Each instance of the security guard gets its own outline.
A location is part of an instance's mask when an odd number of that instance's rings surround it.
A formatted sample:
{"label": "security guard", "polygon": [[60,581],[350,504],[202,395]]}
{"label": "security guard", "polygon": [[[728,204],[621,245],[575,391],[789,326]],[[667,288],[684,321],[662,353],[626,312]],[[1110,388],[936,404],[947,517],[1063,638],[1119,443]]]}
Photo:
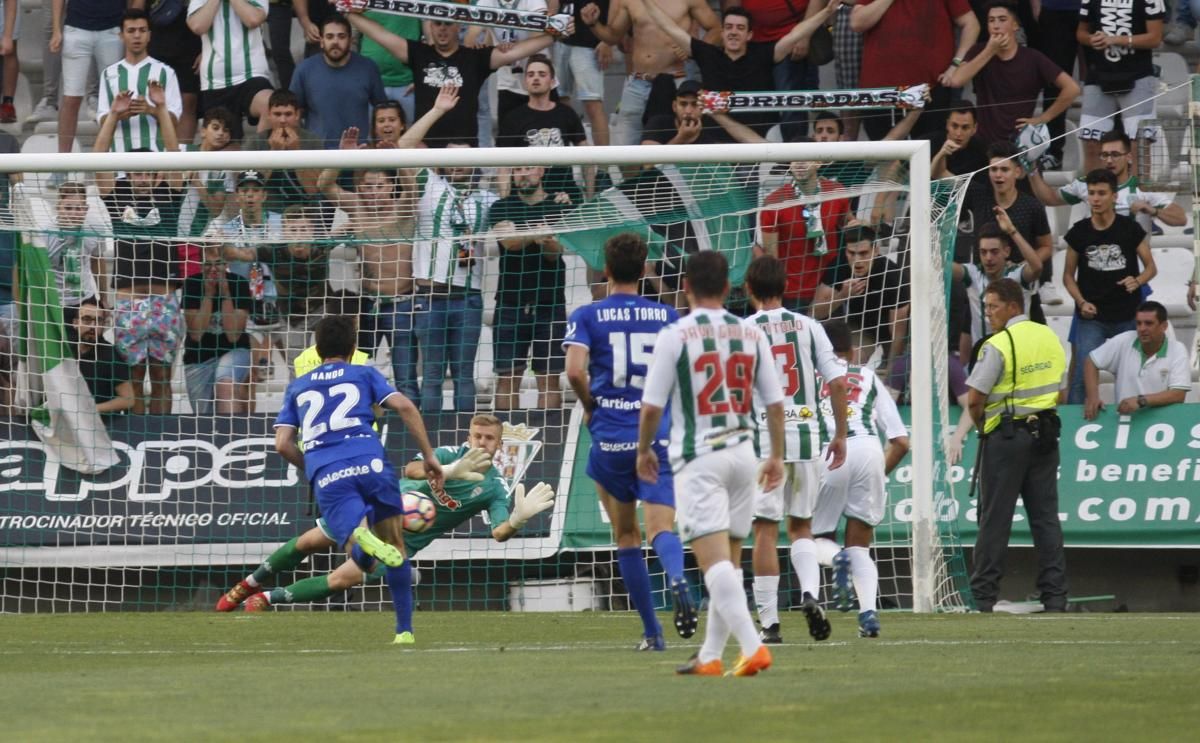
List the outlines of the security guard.
{"label": "security guard", "polygon": [[979,360],[968,379],[970,412],[981,434],[980,455],[976,464],[980,487],[978,510],[978,534],[974,552],[971,588],[978,609],[987,612],[996,604],[1017,498],[1022,496],[1029,521],[1038,562],[1037,586],[1046,611],[1065,611],[1067,592],[1062,531],[1058,514],[1057,473],[1059,462],[1058,436],[1061,425],[1055,409],[1067,369],[1063,346],[1051,328],[1031,321],[1025,314],[1022,287],[1010,278],[992,282],[985,291],[983,305],[994,333],[982,344]]}

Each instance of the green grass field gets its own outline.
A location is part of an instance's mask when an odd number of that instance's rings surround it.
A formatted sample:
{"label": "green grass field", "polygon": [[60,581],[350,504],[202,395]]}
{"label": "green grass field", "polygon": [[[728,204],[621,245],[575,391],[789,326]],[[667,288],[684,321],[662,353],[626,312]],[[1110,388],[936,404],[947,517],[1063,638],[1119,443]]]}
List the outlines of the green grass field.
{"label": "green grass field", "polygon": [[784,615],[785,644],[775,650],[775,667],[753,679],[674,677],[673,671],[699,644],[676,639],[665,653],[632,653],[639,626],[634,614],[417,613],[419,645],[409,650],[390,647],[391,613],[293,613],[263,615],[180,613],[0,617],[0,707],[5,708],[3,740],[450,740],[753,740],[897,739],[906,740],[1147,740],[1190,736],[1200,711],[1200,616],[1071,614],[1054,616],[942,616],[884,615],[884,638],[858,640],[851,614],[834,616],[834,637],[820,645],[809,641],[800,614]]}

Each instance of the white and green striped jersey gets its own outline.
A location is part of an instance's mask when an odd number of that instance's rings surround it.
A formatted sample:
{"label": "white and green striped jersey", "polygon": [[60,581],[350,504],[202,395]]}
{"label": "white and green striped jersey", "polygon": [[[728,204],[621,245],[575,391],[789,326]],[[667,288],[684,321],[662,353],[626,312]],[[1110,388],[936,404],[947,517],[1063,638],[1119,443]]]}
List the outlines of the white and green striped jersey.
{"label": "white and green striped jersey", "polygon": [[[270,78],[262,34],[265,23],[254,29],[247,28],[238,17],[229,0],[215,0],[220,6],[208,31],[201,35],[202,47],[200,74],[202,91],[218,90],[238,85],[253,77]],[[209,0],[190,0],[187,10],[189,17],[208,4]],[[243,0],[248,4],[264,11],[269,11],[267,0]]]}
{"label": "white and green striped jersey", "polygon": [[458,189],[435,170],[426,168],[417,174],[418,212],[413,247],[413,273],[415,279],[478,291],[482,290],[484,265],[483,242],[465,237],[486,232],[488,211],[498,197],[490,191]]}
{"label": "white and green striped jersey", "polygon": [[[182,101],[177,78],[173,69],[155,58],[148,56],[134,65],[122,59],[104,69],[100,76],[99,95],[97,106],[97,122],[101,121],[108,115],[114,98],[123,91],[132,91],[137,98],[146,98],[150,81],[157,81],[163,88],[168,111],[178,120],[182,113]],[[162,152],[164,147],[157,120],[151,114],[139,114],[118,122],[115,129],[111,149],[117,152],[126,152],[141,149]]]}
{"label": "white and green striped jersey", "polygon": [[[848,437],[870,437],[878,440],[881,431],[887,440],[907,436],[908,432],[889,391],[875,371],[865,366],[851,365],[838,358],[838,363],[843,371],[847,388],[847,415]],[[832,432],[835,428],[829,386],[822,378],[820,410],[826,431]]]}
{"label": "white and green striped jersey", "polygon": [[[747,319],[765,333],[783,391],[785,415],[785,462],[808,461],[819,457],[824,436],[822,418],[816,413],[819,402],[818,373],[834,379],[840,371],[839,361],[825,332],[819,323],[804,315],[780,308],[758,312]],[[754,415],[756,423],[756,447],[760,453],[768,451],[766,412],[763,406],[755,405]]]}
{"label": "white and green striped jersey", "polygon": [[643,403],[664,408],[670,403],[672,420],[669,450],[672,468],[676,471],[699,456],[749,440],[754,434],[753,407],[756,402],[764,406],[782,402],[782,392],[766,338],[757,327],[723,310],[700,308],[660,331],[657,336],[643,391]]}

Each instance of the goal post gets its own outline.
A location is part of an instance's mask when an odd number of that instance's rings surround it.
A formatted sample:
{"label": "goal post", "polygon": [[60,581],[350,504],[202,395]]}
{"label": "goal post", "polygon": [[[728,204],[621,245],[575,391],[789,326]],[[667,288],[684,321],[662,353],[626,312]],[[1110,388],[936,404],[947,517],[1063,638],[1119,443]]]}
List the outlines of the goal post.
{"label": "goal post", "polygon": [[[69,403],[55,404],[16,367],[11,372],[8,470],[0,473],[0,570],[6,578],[1,610],[74,611],[202,602],[242,566],[254,566],[270,549],[312,525],[303,478],[275,456],[269,445],[270,424],[290,375],[296,344],[310,344],[312,324],[352,299],[372,333],[371,363],[415,398],[436,394],[435,408],[423,411],[439,445],[462,444],[473,413],[494,413],[508,424],[498,461],[508,485],[535,477],[557,487],[556,507],[506,544],[492,541],[486,519],[478,516],[418,553],[416,564],[432,573],[430,606],[527,608],[527,583],[590,580],[596,584],[593,608],[621,608],[620,588],[605,568],[615,550],[606,519],[585,476],[586,429],[566,383],[565,406],[549,410],[539,370],[558,376],[551,352],[534,350],[502,410],[500,332],[521,317],[499,311],[498,240],[540,232],[533,227],[489,222],[498,170],[533,166],[575,173],[579,196],[554,219],[538,223],[564,246],[566,313],[592,298],[605,235],[632,228],[647,237],[659,276],[654,290],[678,297],[678,273],[689,250],[726,251],[737,282],[760,242],[766,197],[792,178],[789,163],[812,162],[854,173],[811,195],[771,203],[771,208],[805,208],[817,220],[825,203],[845,200],[859,217],[885,212],[894,228],[877,240],[879,255],[901,278],[889,286],[907,296],[906,355],[892,359],[880,327],[860,328],[886,363],[876,373],[900,379],[909,408],[910,455],[889,486],[888,513],[878,532],[884,607],[922,612],[962,610],[968,603],[958,531],[961,515],[942,443],[950,424],[946,356],[949,240],[965,182],[931,183],[928,141],[607,147],[140,153],[20,154],[0,159],[0,172],[26,174],[13,196],[13,221],[0,227],[21,248],[45,250],[56,234],[98,239],[109,325],[116,323],[111,296],[131,263],[114,254],[130,225],[145,228],[147,214],[113,211],[96,191],[95,174],[103,172],[181,174],[180,198],[215,207],[207,230],[186,232],[173,221],[146,241],[169,244],[170,290],[184,319],[194,319],[184,285],[205,271],[205,251],[216,246],[229,266],[246,263],[249,373],[250,410],[206,408],[193,399],[182,351],[173,360],[168,413],[152,416],[98,414]],[[351,206],[312,193],[308,206],[329,212],[305,233],[287,233],[293,210],[279,209],[276,229],[221,231],[239,217],[238,183],[302,172],[338,171],[330,192],[358,193],[360,173],[387,171],[388,198],[407,190],[408,233],[354,229]],[[441,277],[426,272],[427,286],[449,288],[448,301],[481,302],[481,324],[464,358],[477,391],[468,407],[454,367],[454,348],[431,346],[423,291],[394,297],[375,287],[405,282],[379,270],[381,244],[405,243],[412,275],[441,239],[459,250]],[[264,257],[285,245],[304,243],[328,262],[321,296],[288,317],[285,310],[287,277]],[[77,420],[102,421],[120,463],[109,474],[69,473],[53,449]],[[51,172],[84,186],[89,214],[80,226],[59,229]],[[457,170],[469,172],[456,188],[488,196],[437,203],[429,182]],[[536,266],[507,289],[536,295],[551,280]],[[383,435],[397,465],[411,457],[411,443],[393,429]],[[463,294],[445,276],[478,267],[480,283]],[[426,222],[439,226],[443,208],[461,211],[447,234],[422,232]],[[51,408],[47,432],[24,427],[32,408]],[[426,365],[433,354],[446,357],[447,378],[429,380]],[[591,168],[607,176],[590,196],[583,195],[583,172]],[[648,166],[653,176],[621,182],[620,166]],[[254,520],[238,498],[277,517],[271,525]],[[413,337],[410,360],[394,346],[405,331]],[[167,592],[146,590],[146,583],[177,581]],[[152,404],[149,376],[135,390]],[[99,506],[91,511],[71,505],[89,500]],[[380,588],[360,600],[377,604]],[[504,602],[510,588],[523,599]]]}

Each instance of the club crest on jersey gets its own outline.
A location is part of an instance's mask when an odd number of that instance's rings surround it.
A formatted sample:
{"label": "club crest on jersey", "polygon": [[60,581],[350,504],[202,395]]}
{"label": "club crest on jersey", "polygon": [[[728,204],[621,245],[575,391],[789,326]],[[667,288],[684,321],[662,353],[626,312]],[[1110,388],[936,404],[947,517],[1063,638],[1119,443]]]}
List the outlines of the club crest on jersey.
{"label": "club crest on jersey", "polygon": [[521,481],[533,460],[542,448],[543,442],[536,439],[541,429],[527,426],[524,422],[514,426],[504,421],[500,446],[494,458],[494,464],[510,493],[517,484]]}

